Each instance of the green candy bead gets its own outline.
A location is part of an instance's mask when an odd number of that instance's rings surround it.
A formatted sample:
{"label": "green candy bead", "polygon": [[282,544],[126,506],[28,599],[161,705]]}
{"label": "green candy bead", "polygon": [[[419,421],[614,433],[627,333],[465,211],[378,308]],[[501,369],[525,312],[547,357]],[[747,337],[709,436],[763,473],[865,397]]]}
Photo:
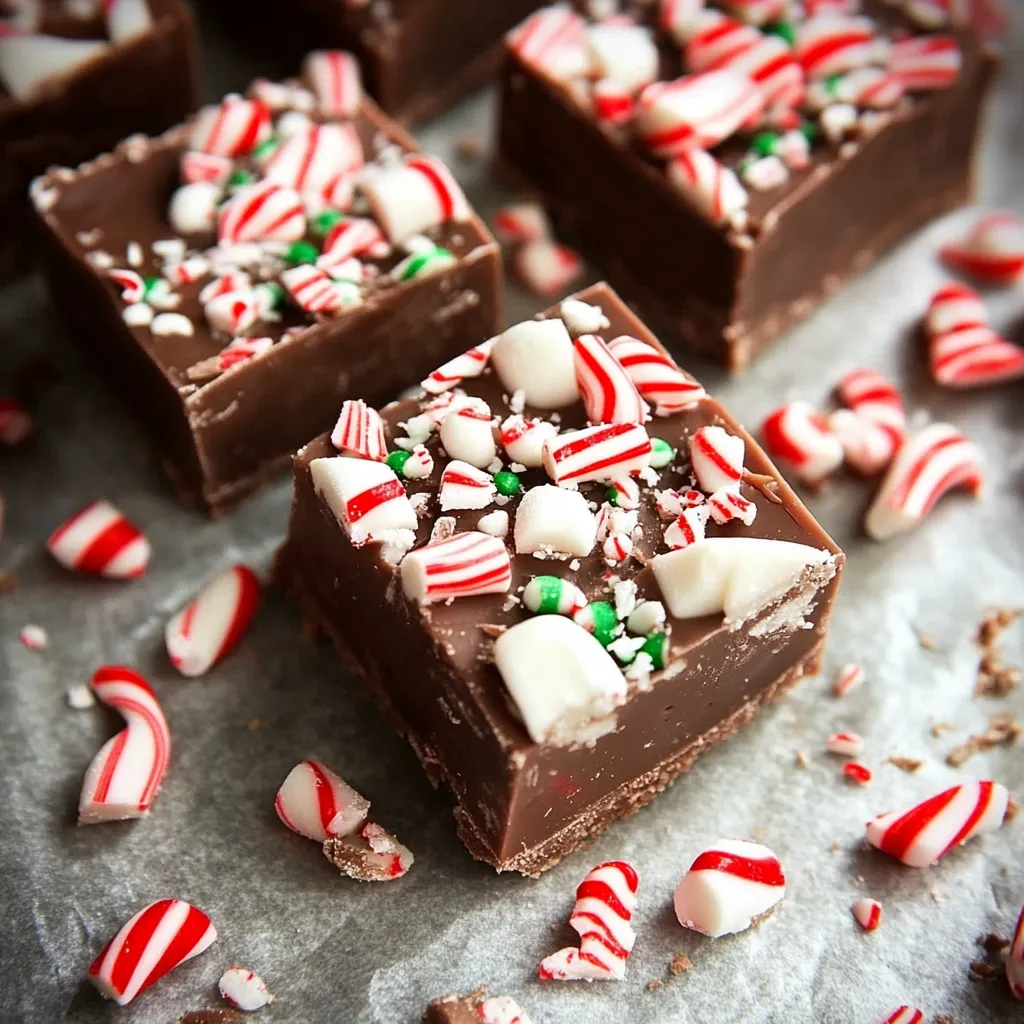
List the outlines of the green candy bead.
{"label": "green candy bead", "polygon": [[411,456],[410,452],[400,449],[389,453],[386,459],[386,464],[398,475],[403,475],[405,465]]}
{"label": "green candy bead", "polygon": [[260,162],[265,160],[275,151],[280,147],[280,139],[272,138],[261,143],[251,151],[251,156],[255,161]]}
{"label": "green candy bead", "polygon": [[655,670],[664,669],[668,652],[668,637],[662,633],[651,633],[646,639],[639,652],[647,654],[650,659]]}
{"label": "green candy bead", "polygon": [[313,232],[320,236],[326,237],[337,224],[345,218],[341,212],[333,210],[326,210],[314,216],[310,221],[310,226]]}
{"label": "green candy bead", "polygon": [[535,614],[552,614],[569,615],[586,605],[586,598],[576,586],[567,580],[552,576],[535,576],[526,586],[523,593],[523,601],[527,608]]}
{"label": "green candy bead", "polygon": [[780,22],[766,27],[765,31],[769,34],[777,36],[781,38],[792,48],[795,44],[795,30],[792,24],[785,22]]}
{"label": "green candy bead", "polygon": [[804,122],[799,129],[804,135],[811,144],[818,138],[819,132],[817,126],[811,122]]}
{"label": "green candy bead", "polygon": [[609,486],[606,491],[606,497],[608,502],[612,505],[618,507],[619,491],[613,486]]}
{"label": "green candy bead", "polygon": [[510,471],[499,471],[494,475],[493,480],[498,493],[505,496],[512,497],[518,494],[521,488],[521,483],[517,474]]}
{"label": "green candy bead", "polygon": [[779,137],[776,133],[770,132],[763,132],[756,134],[752,142],[752,149],[759,156],[764,157],[769,156],[774,154],[778,144]]}
{"label": "green candy bead", "polygon": [[255,180],[254,174],[244,169],[240,169],[233,172],[228,179],[228,185],[232,187],[240,187],[249,184]]}
{"label": "green candy bead", "polygon": [[259,308],[261,315],[280,308],[283,303],[285,294],[284,289],[275,282],[260,282],[254,286],[254,291],[259,298]]}
{"label": "green candy bead", "polygon": [[615,638],[618,625],[618,620],[614,608],[610,603],[602,601],[594,601],[574,615],[574,621],[593,635],[606,648]]}
{"label": "green candy bead", "polygon": [[319,250],[314,244],[301,240],[294,243],[289,247],[284,256],[285,261],[294,266],[296,265],[314,263],[319,255]]}
{"label": "green candy bead", "polygon": [[651,437],[652,451],[650,458],[650,466],[656,469],[661,469],[668,465],[672,461],[676,454],[676,450],[664,440],[656,437]]}

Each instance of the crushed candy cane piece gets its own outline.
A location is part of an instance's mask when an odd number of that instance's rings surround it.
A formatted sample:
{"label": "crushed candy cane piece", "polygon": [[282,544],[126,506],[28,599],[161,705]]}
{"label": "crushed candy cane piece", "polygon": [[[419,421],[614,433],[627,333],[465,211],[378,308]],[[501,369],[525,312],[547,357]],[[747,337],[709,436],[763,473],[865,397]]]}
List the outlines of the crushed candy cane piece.
{"label": "crushed candy cane piece", "polygon": [[571,248],[550,238],[541,238],[522,244],[513,254],[511,261],[512,272],[522,285],[538,296],[547,297],[563,292],[582,276],[585,266],[581,257]]}
{"label": "crushed candy cane piece", "polygon": [[280,280],[298,306],[303,310],[310,313],[336,313],[346,306],[359,302],[358,287],[351,289],[343,288],[343,283],[333,281],[321,270],[309,264],[303,264],[284,271],[280,274]]}
{"label": "crushed candy cane piece", "polygon": [[80,684],[69,688],[66,692],[66,698],[69,706],[76,710],[83,710],[94,706],[96,702],[95,698],[91,689],[87,684]]}
{"label": "crushed candy cane piece", "polygon": [[607,536],[602,546],[602,550],[606,563],[610,565],[615,565],[625,561],[633,552],[633,540],[629,534],[619,533],[612,533]]}
{"label": "crushed candy cane piece", "polygon": [[514,528],[514,546],[517,554],[555,552],[572,556],[584,557],[591,552],[597,540],[597,521],[586,500],[580,492],[549,485],[531,487],[524,495],[517,511]]}
{"label": "crushed candy cane piece", "polygon": [[497,236],[502,242],[511,243],[529,242],[550,237],[550,227],[545,211],[538,202],[524,202],[503,207],[496,211],[492,219],[492,225]]}
{"label": "crushed candy cane piece", "polygon": [[866,897],[856,900],[851,907],[851,911],[855,919],[864,931],[875,931],[881,923],[882,905],[878,900]]}
{"label": "crushed candy cane piece", "polygon": [[652,444],[646,430],[641,424],[621,424],[601,425],[563,433],[545,442],[543,448],[543,464],[553,482],[561,486],[572,485],[589,481],[610,482],[639,472],[648,466],[652,450]]}
{"label": "crushed candy cane piece", "polygon": [[46,631],[43,627],[33,624],[27,624],[19,631],[19,639],[23,646],[30,650],[40,650],[45,649],[48,645],[48,635]]}
{"label": "crushed candy cane piece", "polygon": [[299,763],[289,773],[277,793],[274,806],[280,820],[292,831],[317,842],[350,834],[364,825],[371,804],[336,774],[320,762],[308,760]]}
{"label": "crushed candy cane piece", "polygon": [[387,245],[381,231],[371,219],[360,217],[347,217],[335,224],[325,238],[321,254],[316,261],[316,266],[321,270],[333,276],[347,266],[352,257],[360,256],[366,253],[373,255]]}
{"label": "crushed candy cane piece", "polygon": [[598,121],[613,125],[624,124],[631,120],[635,106],[632,91],[626,86],[610,78],[602,78],[594,83],[591,90],[591,97],[594,114]]}
{"label": "crushed candy cane piece", "polygon": [[60,526],[46,541],[47,550],[65,568],[73,571],[100,575],[112,579],[135,579],[145,572],[152,551],[148,540],[116,507],[102,499],[87,506]]}
{"label": "crushed candy cane piece", "polygon": [[948,283],[936,290],[931,299],[925,317],[925,327],[928,334],[932,337],[963,328],[988,325],[988,313],[978,293],[971,287],[958,283]]}
{"label": "crushed candy cane piece", "polygon": [[234,163],[229,157],[195,151],[186,151],[181,158],[180,167],[182,182],[189,184],[199,182],[205,182],[221,185],[226,181],[230,174]]}
{"label": "crushed candy cane piece", "polygon": [[206,233],[214,229],[217,218],[217,208],[222,195],[222,187],[216,183],[202,181],[181,186],[172,194],[168,209],[168,222],[177,233],[184,236]]}
{"label": "crushed candy cane piece", "polygon": [[741,484],[745,451],[745,444],[742,438],[730,433],[720,426],[702,426],[689,437],[690,458],[700,489],[710,494],[724,490],[738,490]]}
{"label": "crushed candy cane piece", "polygon": [[834,733],[829,738],[826,745],[826,749],[830,753],[846,757],[856,757],[860,755],[863,749],[863,738],[856,733]]}
{"label": "crushed candy cane piece", "polygon": [[706,397],[705,389],[694,379],[680,370],[668,356],[651,345],[633,337],[622,335],[608,343],[608,349],[623,367],[636,386],[641,396],[654,404],[657,415],[666,416],[693,407]]}
{"label": "crushed candy cane piece", "polygon": [[491,352],[497,339],[491,339],[470,349],[439,367],[421,382],[421,387],[430,394],[441,394],[460,384],[462,380],[479,376],[487,366]]}
{"label": "crushed candy cane piece", "polygon": [[520,415],[513,415],[501,423],[500,442],[510,460],[527,468],[539,468],[542,464],[544,443],[558,435],[558,429],[553,423],[538,419],[526,419]]}
{"label": "crushed candy cane piece", "polygon": [[439,601],[491,593],[504,593],[510,589],[512,577],[510,555],[502,541],[485,533],[472,531],[457,534],[447,539],[421,547],[407,554],[401,565],[401,577],[405,595],[422,606]]}
{"label": "crushed candy cane piece", "polygon": [[730,223],[741,217],[747,207],[749,197],[733,170],[724,166],[713,156],[702,149],[693,149],[680,154],[669,162],[667,169],[668,180],[673,187],[692,202],[699,210],[717,224]]}
{"label": "crushed candy cane piece", "polygon": [[734,520],[741,522],[745,526],[751,526],[756,518],[757,508],[755,503],[734,490],[727,488],[709,495],[706,506],[710,512],[711,518],[719,525],[724,525]]}
{"label": "crushed candy cane piece", "polygon": [[849,72],[874,62],[877,55],[877,43],[874,26],[870,19],[830,13],[822,13],[807,20],[797,28],[794,53],[807,72],[809,78],[818,79]]}
{"label": "crushed candy cane piece", "polygon": [[252,971],[238,966],[231,966],[223,973],[218,983],[218,988],[222,998],[232,1006],[246,1012],[251,1012],[273,1003],[275,999],[262,979]]}
{"label": "crushed candy cane piece", "polygon": [[1024,349],[1004,339],[987,325],[961,328],[933,336],[929,343],[929,366],[932,377],[938,384],[951,388],[962,389],[997,385],[1024,377]]}
{"label": "crushed candy cane piece", "polygon": [[496,510],[481,517],[477,523],[477,529],[482,532],[501,539],[505,538],[509,532],[509,514],[503,510]]}
{"label": "crushed candy cane piece", "polygon": [[411,851],[380,826],[369,821],[359,832],[326,840],[323,845],[323,853],[340,871],[357,881],[391,881],[404,876],[415,861]]}
{"label": "crushed candy cane piece", "polygon": [[865,765],[855,761],[849,761],[842,766],[842,773],[847,779],[861,785],[867,785],[872,779],[872,771]]}
{"label": "crushed candy cane piece", "polygon": [[962,56],[958,40],[952,35],[928,35],[924,36],[910,36],[892,41],[889,53],[888,69],[908,93],[948,89],[958,78],[962,62]]}
{"label": "crushed candy cane piece", "polygon": [[463,192],[443,163],[434,157],[423,154],[411,154],[401,163],[377,171],[362,181],[362,191],[387,238],[394,244],[399,244],[429,229],[451,221],[462,222],[471,218],[471,210]]}
{"label": "crushed candy cane piece", "polygon": [[941,258],[950,267],[987,283],[1005,286],[1012,284],[1024,276],[1024,218],[1014,213],[998,212],[981,217],[960,241],[946,245],[940,251]]}
{"label": "crushed candy cane piece", "polygon": [[351,118],[358,112],[362,101],[362,89],[357,58],[347,51],[316,51],[307,55],[302,66],[302,77],[310,85],[319,111],[330,116]]}
{"label": "crushed candy cane piece", "polygon": [[837,697],[843,697],[862,683],[865,675],[865,669],[858,663],[849,663],[841,670],[833,685],[833,694]]}
{"label": "crushed candy cane piece", "polygon": [[784,461],[793,468],[795,475],[805,483],[812,484],[820,482],[843,463],[844,449],[839,437],[830,429],[828,421],[814,410],[807,402],[793,401],[773,411],[762,424],[762,432],[767,450],[774,457]]}
{"label": "crushed candy cane piece", "polygon": [[574,345],[575,366],[578,388],[583,398],[588,420],[593,424],[621,423],[642,424],[648,418],[649,408],[625,369],[601,338],[592,334],[585,334],[575,338]]}
{"label": "crushed candy cane piece", "polygon": [[244,334],[256,323],[260,316],[260,311],[256,293],[249,289],[242,291],[234,291],[216,295],[204,305],[204,314],[211,328],[216,331],[235,336]]}
{"label": "crushed candy cane piece", "polygon": [[557,79],[567,79],[587,72],[589,63],[584,45],[587,25],[581,16],[571,9],[560,6],[550,6],[543,8],[525,20],[507,36],[507,44],[520,60]]}
{"label": "crushed candy cane piece", "polygon": [[547,575],[533,577],[526,586],[522,596],[523,602],[527,609],[535,614],[556,614],[572,616],[588,604],[587,598],[579,588],[569,580]]}
{"label": "crushed candy cane piece", "polygon": [[306,231],[305,213],[301,198],[294,189],[266,179],[239,189],[220,209],[217,216],[217,231],[221,245],[229,245],[242,242],[299,241]]}
{"label": "crushed candy cane piece", "polygon": [[703,505],[684,509],[665,531],[664,538],[665,543],[674,550],[678,550],[705,539],[705,531],[710,512],[708,507]]}
{"label": "crushed candy cane piece", "polygon": [[506,996],[488,997],[476,1007],[476,1011],[482,1024],[533,1024],[527,1014],[513,998]]}
{"label": "crushed candy cane piece", "polygon": [[345,400],[337,422],[331,434],[331,443],[343,453],[376,461],[383,461],[388,457],[383,422],[378,412],[361,400]]}
{"label": "crushed candy cane piece", "polygon": [[891,430],[850,409],[837,409],[827,416],[827,426],[839,441],[845,462],[856,472],[865,477],[876,475],[889,464],[900,442],[895,438]]}
{"label": "crushed candy cane piece", "polygon": [[440,424],[439,434],[442,445],[450,458],[467,463],[479,469],[484,469],[492,463],[497,453],[490,408],[483,401],[474,401],[464,405],[447,415]]}
{"label": "crushed candy cane piece", "polygon": [[224,157],[238,157],[247,154],[269,138],[271,130],[270,111],[260,102],[232,94],[227,96],[218,104],[203,107],[193,120],[189,148],[194,152]]}
{"label": "crushed candy cane piece", "polygon": [[919,1009],[905,1005],[898,1007],[885,1017],[880,1019],[876,1024],[924,1024],[925,1016],[923,1012]]}
{"label": "crushed candy cane piece", "polygon": [[575,338],[583,334],[595,333],[609,327],[610,323],[600,306],[590,304],[575,298],[569,298],[560,303],[559,314],[571,336]]}
{"label": "crushed candy cane piece", "polygon": [[497,492],[493,478],[487,473],[468,463],[457,460],[453,460],[447,464],[442,472],[439,488],[439,498],[441,511],[483,509],[493,502]]}

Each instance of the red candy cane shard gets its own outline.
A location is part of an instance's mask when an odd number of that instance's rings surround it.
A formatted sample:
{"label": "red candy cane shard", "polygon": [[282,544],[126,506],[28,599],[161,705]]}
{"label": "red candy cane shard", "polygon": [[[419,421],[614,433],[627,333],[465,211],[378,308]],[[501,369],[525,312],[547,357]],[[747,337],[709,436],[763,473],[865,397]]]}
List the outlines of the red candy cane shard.
{"label": "red candy cane shard", "polygon": [[829,753],[835,754],[846,757],[856,757],[863,751],[863,738],[857,734],[844,732],[832,734],[827,741],[826,748]]}
{"label": "red candy cane shard", "polygon": [[311,313],[338,313],[348,302],[347,294],[321,270],[309,264],[304,264],[284,270],[280,275],[280,280],[298,306],[305,311]]}
{"label": "red candy cane shard", "polygon": [[855,761],[850,761],[843,765],[842,772],[845,778],[860,785],[867,785],[872,779],[872,771],[865,765]]}
{"label": "red candy cane shard", "polygon": [[310,123],[285,140],[273,153],[266,163],[265,172],[266,179],[302,192],[319,192],[341,176],[352,174],[363,165],[363,151],[359,136],[351,123],[319,125]]}
{"label": "red candy cane shard", "polygon": [[562,949],[541,961],[538,972],[540,980],[621,980],[625,975],[625,965],[637,937],[629,923],[636,908],[637,873],[628,863],[616,861],[599,865],[586,876],[577,889],[576,900],[569,923],[580,936],[580,947]]}
{"label": "red candy cane shard", "polygon": [[482,532],[471,531],[459,534],[410,552],[401,563],[401,575],[405,595],[420,605],[483,594],[507,592],[511,585],[511,565],[509,553],[502,540]]}
{"label": "red candy cane shard", "polygon": [[163,899],[149,905],[130,919],[104,948],[89,968],[88,977],[101,993],[121,1006],[127,1005],[142,991],[174,968],[205,951],[217,939],[217,930],[203,911],[181,900]]}
{"label": "red candy cane shard", "polygon": [[340,451],[359,457],[376,461],[385,461],[387,453],[383,422],[378,412],[361,400],[346,400],[343,404],[341,413],[331,435],[331,442]]}
{"label": "red candy cane shard", "polygon": [[745,444],[743,439],[730,433],[720,426],[706,426],[700,428],[690,436],[689,443],[691,464],[701,491],[711,494],[725,490],[739,490],[742,479]]}
{"label": "red candy cane shard", "polygon": [[1011,285],[1024,276],[1024,218],[1009,212],[998,212],[981,217],[962,240],[944,247],[939,251],[943,261],[953,269],[989,284],[1001,286]]}
{"label": "red candy cane shard", "polygon": [[97,670],[91,682],[91,688],[99,700],[118,711],[126,721],[126,727],[102,747],[87,768],[79,801],[79,824],[89,824],[144,816],[148,811],[166,773],[171,751],[171,737],[163,712],[149,684],[136,671],[120,666],[109,666]]}
{"label": "red candy cane shard", "polygon": [[491,339],[470,349],[439,367],[421,382],[421,388],[431,394],[441,394],[460,384],[463,379],[476,377],[482,374],[488,363],[491,351],[497,339]]}
{"label": "red candy cane shard", "polygon": [[353,257],[369,251],[378,251],[379,247],[387,245],[380,229],[373,221],[367,218],[349,217],[341,220],[332,228],[325,240],[322,252],[316,263],[318,268],[328,273],[340,267]]}
{"label": "red candy cane shard", "polygon": [[236,565],[222,572],[203,588],[192,601],[168,622],[165,632],[165,643],[172,663],[181,674],[190,678],[202,675],[218,662],[238,643],[249,627],[259,604],[261,588],[255,573],[245,565]]}
{"label": "red candy cane shard", "polygon": [[929,344],[929,366],[932,377],[939,384],[956,390],[997,385],[1024,377],[1024,350],[1001,337],[991,327],[980,325],[959,328],[932,337]]}
{"label": "red candy cane shard", "polygon": [[950,788],[906,810],[882,814],[868,822],[866,828],[868,843],[911,867],[926,867],[936,862],[952,849],[978,835],[995,830],[1002,824],[1008,805],[1008,791],[1001,785],[991,781],[967,783]]}
{"label": "red candy cane shard", "polygon": [[708,507],[703,505],[684,509],[665,531],[664,538],[666,545],[673,550],[678,550],[705,539],[705,531],[710,512]]}
{"label": "red candy cane shard", "polygon": [[716,224],[729,223],[743,219],[749,199],[748,193],[740,183],[734,171],[724,166],[712,155],[701,149],[692,149],[678,155],[669,162],[667,173],[670,184]]}
{"label": "red candy cane shard", "polygon": [[492,219],[492,227],[499,240],[506,243],[528,242],[550,237],[550,227],[546,214],[540,204],[533,202],[524,202],[503,207],[496,211]]}
{"label": "red candy cane shard", "polygon": [[586,70],[587,61],[584,48],[586,25],[583,19],[571,9],[553,6],[544,8],[528,18],[507,36],[507,45],[522,61],[557,78],[568,76],[574,72]]}
{"label": "red candy cane shard", "polygon": [[292,831],[318,842],[351,834],[365,824],[371,804],[336,774],[320,762],[308,760],[297,764],[288,775],[277,793],[274,806],[281,821]]}
{"label": "red candy cane shard", "polygon": [[1017,921],[1010,948],[1007,954],[1006,967],[1007,978],[1012,995],[1017,999],[1024,1000],[1024,909],[1023,907]]}
{"label": "red candy cane shard", "polygon": [[185,183],[210,182],[216,184],[221,184],[226,181],[231,172],[233,165],[230,158],[201,152],[187,151],[182,154],[180,165],[181,179]]}
{"label": "red candy cane shard", "polygon": [[925,1017],[922,1011],[913,1007],[903,1005],[895,1009],[887,1016],[881,1019],[877,1024],[923,1024]]}
{"label": "red candy cane shard", "polygon": [[607,482],[638,473],[649,465],[652,444],[646,430],[640,424],[613,424],[596,426],[564,433],[545,441],[542,454],[543,464],[553,482],[561,486],[591,481]]}
{"label": "red candy cane shard", "polygon": [[903,439],[905,427],[905,412],[902,398],[897,388],[875,370],[860,368],[847,372],[837,384],[837,392],[842,403],[859,415],[885,428],[891,432],[898,445]]}
{"label": "red candy cane shard", "polygon": [[17,398],[0,396],[0,443],[9,447],[13,447],[22,443],[32,436],[35,429],[33,420],[21,402]]}
{"label": "red candy cane shard", "polygon": [[217,227],[219,241],[225,245],[243,242],[296,241],[302,238],[306,231],[305,211],[299,194],[291,188],[265,180],[238,190],[219,210]]}
{"label": "red candy cane shard", "polygon": [[666,416],[695,406],[706,397],[705,388],[677,367],[669,357],[647,343],[623,334],[609,342],[608,349],[614,357],[623,367],[637,388],[641,396],[654,404],[656,413],[661,416]]}
{"label": "red candy cane shard", "polygon": [[805,68],[808,77],[818,79],[844,73],[869,64],[875,59],[877,47],[873,25],[870,19],[825,13],[807,20],[797,31],[795,50],[795,56]]}
{"label": "red candy cane shard", "polygon": [[147,538],[109,502],[101,500],[91,504],[61,525],[46,541],[47,550],[63,566],[69,570],[100,575],[112,579],[131,579],[139,577],[144,573],[149,561],[151,550]]}
{"label": "red candy cane shard", "polygon": [[439,488],[439,498],[441,511],[482,509],[491,504],[497,492],[493,479],[489,474],[465,462],[458,460],[451,460],[442,472]]}
{"label": "red candy cane shard", "polygon": [[648,418],[649,410],[633,381],[602,339],[592,334],[583,334],[573,342],[576,380],[585,405],[588,419],[592,424],[615,423],[641,424]]}
{"label": "red candy cane shard", "polygon": [[752,525],[757,513],[757,506],[737,491],[725,488],[710,495],[706,504],[712,519],[720,526],[735,520],[746,526]]}
{"label": "red candy cane shard", "polygon": [[858,924],[866,931],[875,931],[881,923],[882,909],[882,903],[872,898],[862,898],[857,900],[852,904],[851,911]]}
{"label": "red candy cane shard", "polygon": [[843,668],[833,684],[833,695],[837,697],[844,696],[863,682],[865,672],[862,665],[851,663]]}
{"label": "red candy cane shard", "polygon": [[195,118],[190,138],[190,149],[200,153],[223,157],[237,157],[248,153],[269,137],[271,129],[270,111],[260,102],[235,95],[229,95],[218,105],[204,107]]}
{"label": "red candy cane shard", "polygon": [[927,514],[940,497],[953,488],[964,487],[975,497],[981,493],[984,479],[978,449],[954,427],[947,424],[938,423],[931,425],[908,439],[898,451],[866,516],[865,529],[875,540],[882,540],[909,529],[918,524]]}
{"label": "red candy cane shard", "polygon": [[305,59],[302,70],[303,76],[309,84],[316,98],[318,109],[325,114],[341,117],[352,117],[358,112],[362,98],[358,61],[352,54],[342,51],[317,51],[309,54]]}
{"label": "red candy cane shard", "polygon": [[584,263],[577,253],[568,247],[551,239],[542,238],[522,244],[512,256],[512,270],[519,281],[532,292],[541,296],[551,296],[564,291],[583,273]]}
{"label": "red candy cane shard", "polygon": [[789,464],[798,478],[808,484],[819,483],[842,464],[844,453],[842,444],[825,419],[806,402],[794,401],[775,410],[765,420],[762,427],[765,446],[771,455]]}
{"label": "red candy cane shard", "polygon": [[901,83],[907,92],[948,89],[956,80],[960,72],[962,57],[958,41],[952,36],[931,35],[927,36],[914,36],[893,41],[889,55],[889,70]]}
{"label": "red candy cane shard", "polygon": [[988,325],[987,311],[978,293],[971,287],[957,283],[950,283],[940,287],[932,296],[925,318],[925,327],[928,335],[932,337],[962,328]]}
{"label": "red candy cane shard", "polygon": [[732,60],[756,46],[763,36],[754,28],[714,10],[707,10],[699,13],[682,32],[686,40],[685,47],[686,66],[697,73],[728,65]]}

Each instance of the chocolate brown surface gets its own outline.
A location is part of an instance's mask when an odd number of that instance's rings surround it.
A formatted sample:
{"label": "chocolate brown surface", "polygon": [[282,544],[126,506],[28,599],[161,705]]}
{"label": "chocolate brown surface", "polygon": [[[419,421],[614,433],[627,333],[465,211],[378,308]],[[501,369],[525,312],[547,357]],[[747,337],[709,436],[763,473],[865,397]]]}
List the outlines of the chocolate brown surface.
{"label": "chocolate brown surface", "polygon": [[[307,315],[285,302],[279,320],[261,321],[257,333],[276,342],[269,353],[209,379],[199,366],[222,351],[230,338],[209,328],[198,295],[212,277],[174,287],[182,300],[173,310],[192,321],[192,335],[155,336],[148,326],[128,326],[123,319],[119,286],[95,262],[97,255],[109,256],[116,267],[127,267],[126,252],[132,242],[141,246],[144,261],[134,269],[144,277],[161,273],[152,244],[176,236],[167,219],[169,199],[180,182],[179,165],[188,130],[182,126],[153,141],[134,142],[76,172],[54,172],[41,183],[43,192],[54,190],[53,202],[41,213],[45,269],[72,337],[85,349],[157,441],[167,471],[182,498],[218,511],[228,508],[285,467],[292,453],[306,440],[332,425],[344,396],[357,395],[383,403],[443,362],[496,329],[499,313],[497,248],[479,218],[430,230],[430,238],[453,253],[457,262],[437,274],[404,282],[393,282],[387,274],[406,253],[397,250],[373,263],[377,276],[364,287],[362,303],[333,317]],[[367,100],[355,121],[368,158],[380,138],[409,152],[415,144]],[[188,237],[189,250],[202,251],[217,241],[213,235]]]}
{"label": "chocolate brown surface", "polygon": [[[502,76],[498,144],[500,165],[514,180],[535,190],[564,234],[578,241],[628,299],[636,302],[667,343],[702,350],[733,369],[743,368],[762,348],[924,222],[968,200],[972,189],[972,161],[980,115],[998,60],[967,33],[958,34],[964,61],[956,82],[948,89],[916,94],[878,117],[871,131],[837,144],[817,138],[806,170],[791,170],[787,183],[768,191],[749,190],[749,222],[743,231],[713,224],[668,183],[663,164],[646,155],[625,129],[603,126],[575,99],[571,87],[543,75],[508,49]],[[912,24],[887,6],[869,1],[865,7],[890,34],[906,31]],[[749,138],[734,136],[712,150],[725,166],[735,168],[748,148]],[[684,73],[677,48],[663,48],[663,76],[670,79]]]}
{"label": "chocolate brown surface", "polygon": [[482,999],[482,990],[465,997],[455,994],[432,1000],[428,1005],[422,1018],[422,1024],[480,1024],[480,1017],[476,1010]]}
{"label": "chocolate brown surface", "polygon": [[[631,685],[628,701],[617,713],[618,727],[589,746],[557,747],[534,743],[526,732],[490,659],[490,641],[480,625],[509,626],[527,617],[526,609],[501,594],[465,598],[420,609],[406,600],[374,545],[355,548],[313,487],[308,466],[315,459],[336,453],[327,437],[319,437],[296,456],[294,501],[288,539],[278,559],[278,576],[289,593],[334,642],[347,665],[363,676],[376,700],[411,743],[433,782],[445,781],[455,795],[459,834],[473,855],[500,868],[535,874],[573,850],[590,834],[649,801],[705,748],[750,720],[760,702],[816,669],[839,573],[822,588],[807,618],[812,628],[750,636],[760,618],[732,631],[719,615],[690,620],[670,620],[670,648],[665,671],[654,673],[649,691]],[[716,401],[708,399],[692,410],[650,422],[649,430],[685,453],[687,436],[702,424],[718,423],[745,439],[747,471],[770,478],[742,491],[758,508],[753,527],[709,525],[708,535],[741,535],[795,541],[837,553],[837,571],[843,557],[774,469],[757,444]],[[610,600],[605,562],[594,554],[574,562],[513,555],[511,594],[517,594],[535,574],[568,575],[589,599]],[[639,598],[661,598],[648,561],[660,547],[664,526],[654,507],[654,490],[642,490],[640,516],[643,538],[636,543],[635,558],[614,568],[617,577],[636,581]],[[659,344],[607,285],[597,285],[580,296],[601,306],[611,322],[606,337],[624,333]],[[466,393],[481,397],[503,417],[502,387],[491,370],[463,383]],[[419,410],[419,401],[413,398],[382,409],[389,441],[396,435],[396,425]],[[658,487],[690,487],[690,474],[683,455],[661,474]],[[430,442],[436,465],[430,480],[408,482],[407,491],[435,493],[443,464],[436,437]],[[417,544],[426,543],[439,512],[433,499],[419,520]],[[560,410],[562,428],[585,425],[582,402]],[[455,512],[456,530],[474,529],[482,511]],[[520,474],[525,488],[547,480],[541,469]],[[603,501],[603,486],[583,487],[585,497]]]}
{"label": "chocolate brown surface", "polygon": [[[31,265],[24,252],[32,237],[32,217],[26,195],[30,180],[52,165],[73,166],[113,148],[120,140],[134,133],[157,134],[184,118],[198,104],[199,89],[195,31],[190,10],[181,0],[149,0],[154,25],[147,31],[110,47],[102,54],[65,74],[43,82],[30,96],[14,98],[0,87],[0,224],[0,282],[29,270]],[[99,24],[86,27],[48,9],[41,28],[58,35],[102,37]]]}

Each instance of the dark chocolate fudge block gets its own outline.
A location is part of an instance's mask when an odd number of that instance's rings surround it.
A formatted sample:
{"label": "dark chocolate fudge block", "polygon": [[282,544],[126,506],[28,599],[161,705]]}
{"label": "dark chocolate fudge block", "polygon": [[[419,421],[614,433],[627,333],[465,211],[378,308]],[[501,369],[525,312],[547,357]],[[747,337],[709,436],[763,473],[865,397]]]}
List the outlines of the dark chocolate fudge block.
{"label": "dark chocolate fudge block", "polygon": [[[933,6],[865,1],[844,6],[863,13],[802,15],[800,4],[665,2],[622,4],[635,17],[599,24],[564,7],[543,9],[510,36],[502,82],[499,148],[501,165],[537,191],[562,229],[580,240],[628,299],[636,302],[667,342],[701,349],[735,369],[915,228],[970,197],[972,157],[981,111],[997,61],[968,31],[955,26],[924,29],[910,15],[943,17]],[[735,20],[742,15],[772,19],[757,26]]]}
{"label": "dark chocolate fudge block", "polygon": [[114,0],[105,16],[100,2],[71,5],[48,0],[24,5],[14,0],[9,17],[0,21],[0,225],[0,282],[30,269],[24,250],[30,238],[32,218],[27,192],[31,179],[53,165],[74,166],[111,148],[134,132],[159,133],[194,111],[199,99],[195,33],[190,9],[180,0]]}
{"label": "dark chocolate fudge block", "polygon": [[500,262],[497,247],[443,164],[416,151],[413,142],[361,94],[354,63],[347,53],[319,54],[305,64],[306,85],[257,81],[246,98],[231,96],[160,138],[130,138],[113,153],[77,170],[55,170],[33,183],[49,280],[75,339],[90,354],[155,438],[174,484],[184,498],[220,512],[285,467],[298,446],[333,424],[341,400],[353,394],[384,402],[497,327]]}
{"label": "dark chocolate fudge block", "polygon": [[325,633],[414,748],[432,781],[451,788],[460,836],[472,854],[501,870],[540,873],[614,820],[648,803],[707,748],[745,725],[763,703],[818,667],[843,558],[747,432],[666,355],[661,345],[607,285],[601,284],[473,349],[424,379],[424,394],[390,404],[377,415],[362,405],[347,405],[335,434],[316,439],[296,455],[293,515],[275,570],[286,591]]}

